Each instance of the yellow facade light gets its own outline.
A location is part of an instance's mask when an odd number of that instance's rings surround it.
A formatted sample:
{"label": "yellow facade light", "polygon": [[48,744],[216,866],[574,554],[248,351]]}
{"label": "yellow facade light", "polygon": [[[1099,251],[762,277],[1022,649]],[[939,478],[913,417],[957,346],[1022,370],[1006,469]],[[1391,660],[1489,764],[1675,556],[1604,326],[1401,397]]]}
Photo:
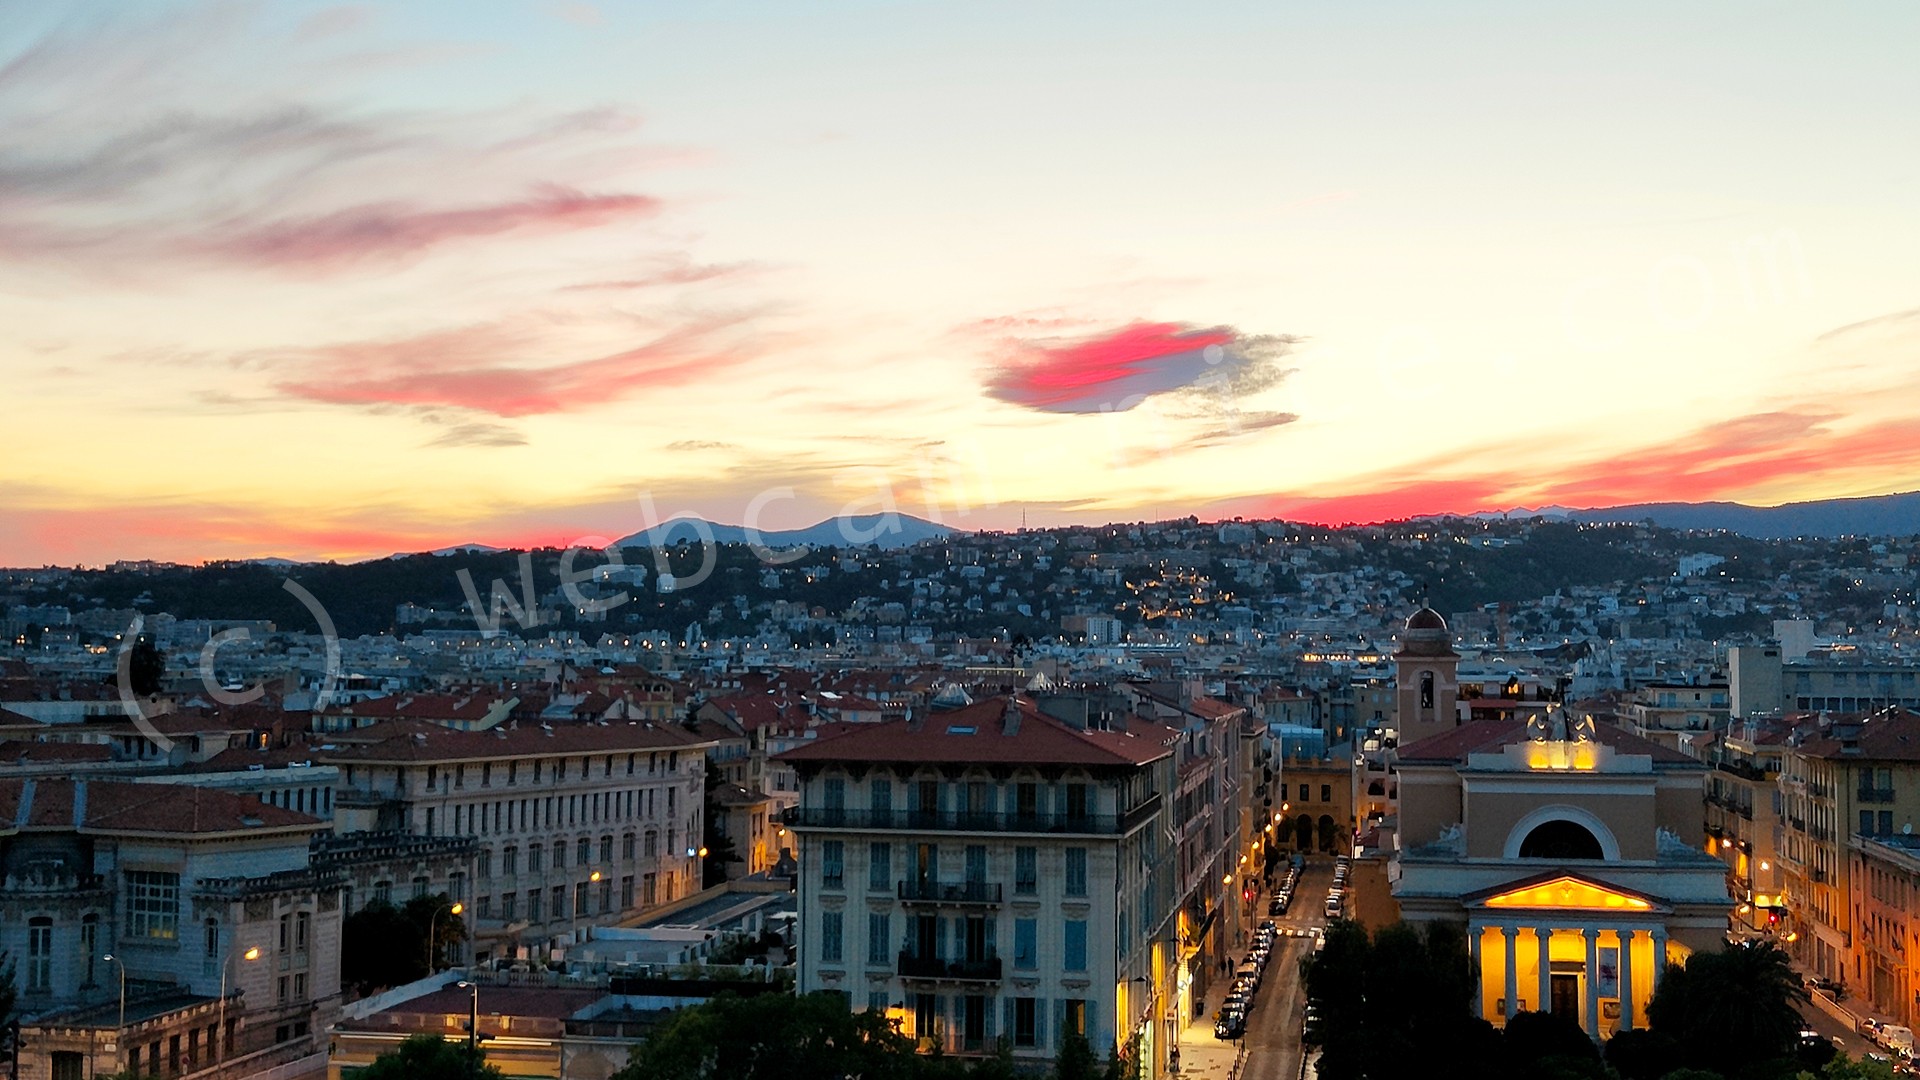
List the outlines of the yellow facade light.
{"label": "yellow facade light", "polygon": [[1488,908],[1564,909],[1614,911],[1651,911],[1653,904],[1643,899],[1607,889],[1570,877],[1563,877],[1556,880],[1490,897],[1483,903]]}

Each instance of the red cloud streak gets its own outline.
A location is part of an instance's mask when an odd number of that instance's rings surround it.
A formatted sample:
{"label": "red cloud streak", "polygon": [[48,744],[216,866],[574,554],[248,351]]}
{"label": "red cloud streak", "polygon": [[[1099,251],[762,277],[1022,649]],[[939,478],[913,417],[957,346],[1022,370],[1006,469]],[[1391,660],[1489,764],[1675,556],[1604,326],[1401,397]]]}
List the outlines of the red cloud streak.
{"label": "red cloud streak", "polygon": [[1920,417],[1891,420],[1837,433],[1824,426],[1831,414],[1773,412],[1746,416],[1700,428],[1681,437],[1612,456],[1534,473],[1491,471],[1462,477],[1428,480],[1383,477],[1367,492],[1326,497],[1280,494],[1230,503],[1233,512],[1331,525],[1396,520],[1425,515],[1511,509],[1517,506],[1564,505],[1587,508],[1657,502],[1764,497],[1754,495],[1828,477],[1836,487],[1875,486],[1920,472]]}

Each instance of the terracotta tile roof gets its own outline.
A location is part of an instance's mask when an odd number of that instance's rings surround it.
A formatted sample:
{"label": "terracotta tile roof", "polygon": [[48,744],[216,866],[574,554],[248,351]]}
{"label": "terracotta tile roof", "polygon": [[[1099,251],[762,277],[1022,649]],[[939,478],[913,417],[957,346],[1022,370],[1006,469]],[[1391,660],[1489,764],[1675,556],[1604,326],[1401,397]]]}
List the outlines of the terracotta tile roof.
{"label": "terracotta tile roof", "polygon": [[1006,731],[1008,697],[1001,695],[953,710],[934,712],[914,721],[899,720],[872,724],[845,725],[844,730],[780,754],[777,761],[831,761],[1044,764],[1100,766],[1138,766],[1164,757],[1171,753],[1158,736],[1164,730],[1148,724],[1148,735],[1109,731],[1081,731],[1041,712],[1029,699],[1018,699],[1019,722],[1013,734]]}
{"label": "terracotta tile roof", "polygon": [[677,722],[653,723],[632,721],[611,724],[567,723],[545,726],[525,725],[496,727],[487,731],[461,731],[423,723],[376,724],[352,733],[352,740],[338,739],[331,750],[318,750],[316,760],[331,762],[417,763],[496,760],[556,754],[638,752],[701,748],[718,737],[712,730],[690,731]]}
{"label": "terracotta tile roof", "polygon": [[87,832],[154,834],[212,834],[286,829],[310,832],[326,830],[328,823],[304,814],[266,804],[248,796],[185,784],[148,784],[119,781],[38,780],[17,778],[0,780],[0,830],[78,830]]}
{"label": "terracotta tile roof", "polygon": [[38,764],[63,762],[94,763],[111,761],[112,748],[104,743],[72,743],[23,740],[8,740],[0,743],[0,764]]}
{"label": "terracotta tile roof", "polygon": [[[1472,720],[1457,727],[1397,748],[1397,760],[1403,764],[1415,762],[1464,764],[1472,753],[1496,752],[1504,746],[1527,741],[1527,720],[1518,716]],[[1650,756],[1656,764],[1706,769],[1707,765],[1695,758],[1612,725],[1603,723],[1596,725],[1597,740],[1623,754]]]}
{"label": "terracotta tile roof", "polygon": [[[1807,739],[1798,750],[1802,755],[1825,759],[1847,759],[1867,761],[1920,761],[1920,715],[1908,709],[1897,709],[1870,716],[1850,730],[1857,731],[1857,737],[1844,740],[1832,733],[1816,735]],[[1855,749],[1847,749],[1850,742]]]}

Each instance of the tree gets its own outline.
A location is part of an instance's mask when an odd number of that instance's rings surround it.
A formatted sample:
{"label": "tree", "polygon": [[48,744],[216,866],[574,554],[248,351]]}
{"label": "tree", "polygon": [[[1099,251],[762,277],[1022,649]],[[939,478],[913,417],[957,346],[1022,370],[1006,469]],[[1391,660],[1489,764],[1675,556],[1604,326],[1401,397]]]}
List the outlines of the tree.
{"label": "tree", "polygon": [[363,994],[378,988],[402,985],[426,976],[428,956],[427,932],[431,923],[436,943],[435,955],[444,955],[468,937],[464,920],[448,911],[450,904],[445,893],[410,899],[403,909],[378,900],[346,918],[342,928],[341,971],[342,980],[353,985]]}
{"label": "tree", "polygon": [[[467,940],[468,935],[464,917],[451,912],[452,902],[448,893],[443,893],[411,898],[401,910],[414,929],[419,951],[438,959],[458,955],[456,948]],[[426,940],[430,929],[434,939],[430,950]]]}
{"label": "tree", "polygon": [[703,867],[703,886],[710,887],[722,884],[727,880],[727,864],[742,862],[730,836],[722,831],[725,809],[718,801],[718,794],[729,785],[724,773],[717,763],[710,758],[706,762],[706,774],[702,844],[708,850]]}
{"label": "tree", "polygon": [[855,1075],[866,1080],[917,1080],[922,1074],[914,1043],[882,1014],[869,1011],[850,1012],[840,996],[825,992],[798,996],[766,994],[743,998],[726,992],[698,1006],[677,1011],[632,1052],[629,1064],[615,1075],[615,1080],[834,1080]]}
{"label": "tree", "polygon": [[128,673],[129,687],[136,696],[144,698],[160,693],[164,678],[165,665],[163,655],[157,647],[151,634],[142,633],[138,635],[130,651]]}
{"label": "tree", "polygon": [[1485,1076],[1488,1063],[1499,1058],[1500,1044],[1490,1025],[1471,1016],[1472,975],[1461,930],[1446,924],[1432,924],[1423,931],[1401,922],[1371,937],[1356,922],[1337,920],[1328,926],[1324,947],[1303,960],[1307,997],[1316,1014],[1305,1041],[1322,1049],[1318,1073],[1329,1080],[1420,1076],[1430,1078]]}
{"label": "tree", "polygon": [[498,1068],[485,1062],[483,1052],[470,1050],[464,1042],[450,1042],[437,1034],[419,1034],[408,1037],[394,1050],[381,1055],[369,1065],[355,1074],[358,1080],[475,1080],[498,1080],[504,1075]]}
{"label": "tree", "polygon": [[1647,1009],[1649,1030],[1670,1038],[1680,1051],[1673,1065],[1707,1069],[1729,1077],[1744,1075],[1761,1063],[1793,1055],[1802,1023],[1793,1003],[1806,997],[1785,952],[1769,941],[1690,955],[1683,967],[1670,965]]}

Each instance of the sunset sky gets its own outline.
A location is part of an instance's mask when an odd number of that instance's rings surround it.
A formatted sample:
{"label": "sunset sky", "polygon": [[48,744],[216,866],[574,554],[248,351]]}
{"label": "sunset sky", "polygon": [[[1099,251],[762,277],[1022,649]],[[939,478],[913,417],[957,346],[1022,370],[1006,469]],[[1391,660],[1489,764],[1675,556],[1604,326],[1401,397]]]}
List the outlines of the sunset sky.
{"label": "sunset sky", "polygon": [[472,541],[519,545],[624,536],[680,512],[777,528],[890,507],[964,528],[1240,514],[1339,522],[1516,507],[1717,499],[1763,503],[1920,489],[1920,8],[1910,3],[1540,6],[1536,4],[746,3],[73,4],[48,1],[0,8],[0,367],[8,427],[0,461],[0,565],[264,556],[357,558]]}

